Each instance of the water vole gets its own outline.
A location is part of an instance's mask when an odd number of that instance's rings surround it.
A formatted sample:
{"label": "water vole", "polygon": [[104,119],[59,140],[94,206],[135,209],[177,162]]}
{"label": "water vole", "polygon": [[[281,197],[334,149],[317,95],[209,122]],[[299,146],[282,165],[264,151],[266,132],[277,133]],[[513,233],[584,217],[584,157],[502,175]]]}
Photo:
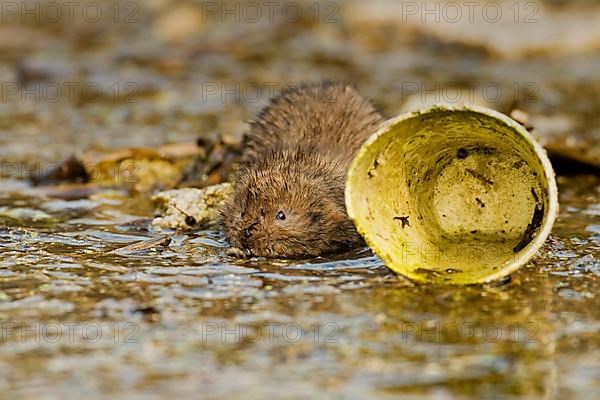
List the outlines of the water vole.
{"label": "water vole", "polygon": [[351,86],[330,83],[289,89],[273,100],[252,123],[246,136],[241,168],[234,184],[234,193],[222,210],[224,228],[231,245],[249,255],[288,258],[311,256],[342,250],[360,244],[362,240],[346,213],[344,198],[345,178],[349,164],[364,141],[373,133],[383,120],[372,104],[359,95]]}

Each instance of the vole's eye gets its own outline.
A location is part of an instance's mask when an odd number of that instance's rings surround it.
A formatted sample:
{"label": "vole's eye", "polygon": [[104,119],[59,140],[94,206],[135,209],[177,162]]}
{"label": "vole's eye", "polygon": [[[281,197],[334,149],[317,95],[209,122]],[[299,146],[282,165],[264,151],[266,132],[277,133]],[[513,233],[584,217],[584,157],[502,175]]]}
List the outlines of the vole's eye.
{"label": "vole's eye", "polygon": [[282,221],[286,219],[286,215],[285,214],[283,211],[278,211],[278,213],[276,215],[276,219]]}

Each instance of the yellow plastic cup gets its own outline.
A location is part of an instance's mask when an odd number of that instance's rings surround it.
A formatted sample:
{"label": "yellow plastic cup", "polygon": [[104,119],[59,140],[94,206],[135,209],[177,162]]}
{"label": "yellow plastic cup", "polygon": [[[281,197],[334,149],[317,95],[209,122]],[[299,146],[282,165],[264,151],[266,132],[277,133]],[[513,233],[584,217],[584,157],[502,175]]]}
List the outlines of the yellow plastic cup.
{"label": "yellow plastic cup", "polygon": [[545,151],[521,125],[507,116],[487,108],[468,106],[461,107],[435,106],[392,118],[367,140],[354,159],[348,172],[345,197],[348,214],[367,243],[390,269],[415,281],[442,284],[472,284],[489,282],[508,275],[526,263],[539,249],[549,235],[558,211],[557,189],[553,169]]}

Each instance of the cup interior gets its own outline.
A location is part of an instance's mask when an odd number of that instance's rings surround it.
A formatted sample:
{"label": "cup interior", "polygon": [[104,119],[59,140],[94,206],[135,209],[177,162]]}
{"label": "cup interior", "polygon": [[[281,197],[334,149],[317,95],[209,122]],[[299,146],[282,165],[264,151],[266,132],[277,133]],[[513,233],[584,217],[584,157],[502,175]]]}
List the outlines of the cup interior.
{"label": "cup interior", "polygon": [[390,268],[414,280],[447,283],[473,283],[489,281],[510,273],[528,260],[539,248],[549,233],[557,209],[556,188],[553,172],[544,151],[524,128],[506,116],[486,109],[436,107],[428,110],[398,117],[390,121],[367,141],[352,164],[348,177],[346,198],[349,214],[368,243]]}

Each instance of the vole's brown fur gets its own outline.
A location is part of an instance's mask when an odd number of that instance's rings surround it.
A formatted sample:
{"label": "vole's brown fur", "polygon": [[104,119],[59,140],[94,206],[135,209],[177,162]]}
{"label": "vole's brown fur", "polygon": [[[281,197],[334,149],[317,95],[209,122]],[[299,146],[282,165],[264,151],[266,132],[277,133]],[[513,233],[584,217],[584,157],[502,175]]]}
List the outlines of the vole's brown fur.
{"label": "vole's brown fur", "polygon": [[241,169],[234,185],[234,194],[222,211],[224,226],[231,245],[242,250],[248,255],[289,258],[314,256],[351,247],[362,242],[346,213],[344,201],[345,177],[349,164],[362,144],[384,120],[371,104],[349,86],[334,84],[324,84],[297,88],[285,91],[260,113],[256,121],[252,122],[246,140]]}

